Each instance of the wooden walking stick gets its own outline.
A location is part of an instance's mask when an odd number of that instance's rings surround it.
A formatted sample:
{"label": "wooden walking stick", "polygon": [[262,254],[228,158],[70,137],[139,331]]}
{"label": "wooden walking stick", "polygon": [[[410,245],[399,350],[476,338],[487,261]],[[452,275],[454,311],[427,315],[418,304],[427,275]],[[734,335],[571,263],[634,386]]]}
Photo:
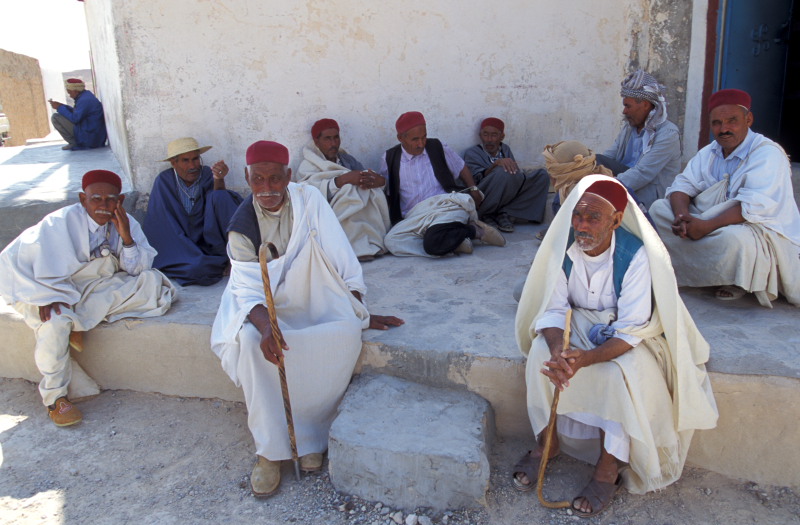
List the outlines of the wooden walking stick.
{"label": "wooden walking stick", "polygon": [[[264,242],[259,249],[259,260],[271,331],[274,341],[282,348],[285,343],[282,333],[278,325],[267,267],[266,253],[268,249],[273,259],[279,258],[277,250],[271,242]],[[300,472],[294,425],[286,375],[284,356],[280,355],[278,365],[281,390],[290,443],[292,457],[296,478],[300,480]]]}
{"label": "wooden walking stick", "polygon": [[[537,493],[540,503],[547,508],[567,508],[571,506],[571,501],[566,501],[549,502],[544,498],[543,491],[543,485],[545,472],[552,443],[552,439],[556,421],[556,412],[559,399],[560,389],[555,388],[553,400],[551,405],[549,421],[545,431],[545,439],[538,473],[537,486]],[[571,323],[572,309],[568,309],[566,314],[565,327],[563,337],[562,350],[567,350],[569,347]]]}

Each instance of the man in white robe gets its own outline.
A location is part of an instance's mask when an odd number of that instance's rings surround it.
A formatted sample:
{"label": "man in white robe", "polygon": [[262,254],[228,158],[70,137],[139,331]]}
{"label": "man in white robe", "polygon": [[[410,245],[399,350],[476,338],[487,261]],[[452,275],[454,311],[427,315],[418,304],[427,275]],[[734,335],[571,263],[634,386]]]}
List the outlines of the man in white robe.
{"label": "man in white robe", "polygon": [[745,91],[726,89],[712,95],[708,103],[711,126],[715,141],[698,152],[667,190],[666,198],[655,202],[650,210],[657,229],[670,253],[679,286],[717,286],[716,297],[722,300],[736,299],[753,292],[761,305],[768,307],[782,293],[792,305],[800,306],[800,216],[792,187],[790,162],[782,148],[774,142],[750,129],[754,117],[750,110],[751,98]]}
{"label": "man in white robe", "polygon": [[[360,265],[332,210],[320,192],[312,186],[292,183],[288,151],[282,144],[259,140],[247,149],[245,176],[254,195],[242,203],[230,222],[228,248],[232,269],[212,330],[211,345],[231,379],[243,389],[248,411],[248,425],[255,441],[257,460],[251,475],[251,490],[256,497],[270,496],[280,484],[280,461],[292,458],[277,367],[279,356],[284,355],[301,470],[314,471],[321,469],[329,431],[338,404],[348,384],[361,349],[361,330],[368,327],[382,329],[403,324],[403,320],[388,316],[370,316],[362,300],[366,290]],[[257,251],[264,242],[274,243],[279,257],[268,262],[268,269],[278,323],[288,346],[281,348],[271,334]]]}
{"label": "man in white robe", "polygon": [[438,139],[428,138],[425,118],[421,113],[412,111],[402,114],[396,121],[397,137],[400,143],[386,151],[382,159],[380,174],[388,180],[386,191],[392,228],[383,239],[387,248],[393,255],[435,257],[452,253],[465,254],[472,253],[474,239],[490,245],[505,246],[505,240],[497,229],[479,220],[477,210],[483,200],[483,195],[475,184],[470,170],[460,156]]}
{"label": "man in white robe", "polygon": [[304,182],[315,186],[326,197],[346,234],[354,251],[361,262],[371,261],[376,256],[385,253],[384,238],[390,225],[388,208],[383,190],[385,178],[371,170],[366,170],[360,162],[341,147],[340,128],[335,119],[320,119],[313,125],[311,130],[312,140],[303,149],[303,159],[294,178],[295,182]]}
{"label": "man in white robe", "polygon": [[81,412],[67,397],[73,375],[91,384],[89,388],[96,393],[98,388],[69,356],[69,347],[82,351],[82,332],[90,330],[102,321],[112,322],[122,318],[142,318],[162,315],[169,309],[177,291],[164,275],[150,267],[157,252],[148,243],[138,223],[124,211],[120,177],[110,171],[94,170],[84,174],[79,203],[55,211],[24,232],[5,248],[0,256],[0,295],[15,308],[34,331],[36,339],[34,353],[36,364],[43,377],[39,390],[50,417],[57,426],[70,426],[83,420]]}
{"label": "man in white robe", "polygon": [[[662,488],[679,479],[694,429],[714,428],[718,414],[705,367],[709,349],[680,299],[664,246],[623,186],[608,176],[592,175],[581,180],[562,205],[538,251],[524,287],[516,319],[517,342],[528,359],[526,369],[528,411],[534,433],[539,435],[547,426],[554,387],[561,389],[555,441],[550,456],[563,452],[597,465],[591,481],[572,504],[578,515],[589,516],[606,509],[620,483],[636,494]],[[521,491],[534,488],[542,450],[541,442],[514,467],[514,483]],[[569,351],[561,351],[567,309],[573,308]]]}

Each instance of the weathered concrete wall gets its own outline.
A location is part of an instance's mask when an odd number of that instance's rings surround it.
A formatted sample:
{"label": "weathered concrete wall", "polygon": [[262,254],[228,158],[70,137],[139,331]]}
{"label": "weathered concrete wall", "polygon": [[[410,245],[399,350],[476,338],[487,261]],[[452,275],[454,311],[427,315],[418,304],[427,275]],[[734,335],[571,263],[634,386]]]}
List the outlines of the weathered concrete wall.
{"label": "weathered concrete wall", "polygon": [[7,143],[8,147],[24,145],[27,139],[43,137],[50,133],[49,116],[46,110],[42,77],[38,60],[27,56],[0,49],[0,103],[10,123],[10,139]]}
{"label": "weathered concrete wall", "polygon": [[[121,61],[117,51],[118,41],[124,42],[126,38],[124,29],[117,26],[114,9],[119,7],[120,2],[114,3],[102,0],[85,1],[87,24],[90,28],[89,37],[96,74],[97,89],[95,93],[103,104],[109,144],[126,175],[131,176],[131,153],[125,111],[136,111],[135,106],[132,110],[127,109],[124,95],[126,91],[124,85]],[[142,121],[147,122],[146,116]],[[153,124],[140,124],[148,126]]]}
{"label": "weathered concrete wall", "polygon": [[[684,112],[686,105],[687,85],[690,57],[689,49],[692,36],[693,2],[675,2],[671,0],[652,0],[643,3],[641,18],[634,18],[631,31],[633,43],[630,56],[631,68],[641,67],[655,76],[665,86],[669,117],[682,131],[687,117]],[[689,114],[688,119],[698,118]]]}
{"label": "weathered concrete wall", "polygon": [[233,0],[224,3],[181,0],[169,2],[86,0],[86,9],[98,82],[105,96],[112,146],[129,145],[129,159],[119,160],[131,173],[135,188],[147,192],[160,169],[167,141],[187,134],[215,147],[206,157],[207,163],[224,157],[232,169],[232,186],[243,186],[243,151],[255,139],[275,139],[290,147],[295,167],[313,121],[331,116],[341,122],[344,145],[367,165],[377,169],[381,153],[396,142],[393,125],[397,115],[408,110],[423,110],[429,122],[429,135],[443,138],[459,152],[476,142],[477,122],[492,114],[507,121],[507,140],[524,165],[540,164],[542,147],[561,139],[579,139],[598,150],[610,146],[621,122],[620,81],[633,66],[651,67],[669,83],[672,114],[681,118],[685,94],[691,3],[675,7],[664,0],[567,0],[559,2],[513,0],[490,7],[476,0],[465,0],[455,8],[451,3],[411,0],[394,8],[364,0],[344,0],[334,3]]}

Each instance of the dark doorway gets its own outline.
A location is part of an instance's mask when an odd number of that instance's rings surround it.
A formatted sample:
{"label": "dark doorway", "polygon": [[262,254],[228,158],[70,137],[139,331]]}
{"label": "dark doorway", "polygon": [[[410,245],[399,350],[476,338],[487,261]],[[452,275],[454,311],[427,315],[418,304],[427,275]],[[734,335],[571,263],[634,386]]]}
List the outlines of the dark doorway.
{"label": "dark doorway", "polygon": [[[717,32],[717,52],[714,76],[714,90],[729,88],[743,89],[751,94],[753,100],[754,130],[781,143],[790,154],[794,151],[800,154],[797,143],[798,132],[792,129],[792,119],[788,112],[800,110],[800,83],[796,77],[797,65],[800,60],[799,38],[791,39],[792,35],[798,36],[797,13],[793,18],[793,0],[719,0]],[[791,55],[793,63],[786,60]],[[789,146],[793,139],[794,146]]]}

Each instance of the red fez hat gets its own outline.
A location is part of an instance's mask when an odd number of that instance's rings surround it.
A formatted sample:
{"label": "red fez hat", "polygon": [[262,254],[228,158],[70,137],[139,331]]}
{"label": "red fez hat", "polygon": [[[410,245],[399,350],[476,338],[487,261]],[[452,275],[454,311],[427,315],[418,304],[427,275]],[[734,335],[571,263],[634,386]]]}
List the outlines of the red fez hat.
{"label": "red fez hat", "polygon": [[425,119],[421,112],[411,111],[402,114],[396,121],[396,129],[397,133],[401,134],[417,126],[426,125]]}
{"label": "red fez hat", "polygon": [[708,102],[708,110],[709,112],[719,106],[726,105],[738,105],[743,107],[749,111],[751,108],[751,97],[747,92],[736,89],[723,89],[712,94]]}
{"label": "red fez hat", "polygon": [[603,179],[592,183],[585,191],[585,193],[591,193],[604,199],[612,205],[616,211],[624,211],[627,205],[628,199],[628,194],[626,188],[620,183],[611,179]]}
{"label": "red fez hat", "polygon": [[120,192],[122,188],[122,183],[120,177],[113,172],[106,170],[92,170],[85,173],[82,179],[82,189],[85,190],[90,185],[96,183],[108,183],[116,187]]}
{"label": "red fez hat", "polygon": [[268,162],[273,162],[285,165],[289,165],[289,152],[287,148],[281,144],[271,141],[257,141],[248,147],[246,154],[246,164],[249,166],[257,163]]}
{"label": "red fez hat", "polygon": [[334,128],[338,131],[340,129],[338,124],[334,119],[325,118],[315,122],[311,129],[312,138],[316,139],[324,130]]}
{"label": "red fez hat", "polygon": [[484,119],[481,123],[480,128],[482,129],[487,126],[493,127],[499,130],[501,133],[504,132],[504,122],[498,118],[492,117]]}

